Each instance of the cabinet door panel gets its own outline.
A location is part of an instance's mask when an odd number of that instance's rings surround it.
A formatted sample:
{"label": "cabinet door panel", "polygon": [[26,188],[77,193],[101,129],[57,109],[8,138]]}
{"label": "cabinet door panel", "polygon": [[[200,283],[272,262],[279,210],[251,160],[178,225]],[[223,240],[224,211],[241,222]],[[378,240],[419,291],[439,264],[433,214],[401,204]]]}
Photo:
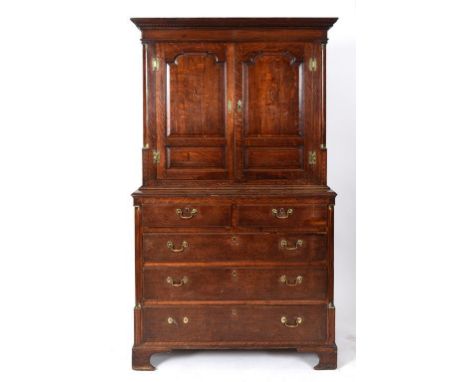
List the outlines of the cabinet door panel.
{"label": "cabinet door panel", "polygon": [[244,136],[254,137],[273,136],[301,136],[303,131],[303,124],[300,117],[300,109],[301,85],[300,76],[302,69],[302,62],[298,62],[296,57],[288,52],[275,51],[265,52],[261,51],[245,56],[242,69],[245,114],[244,115]]}
{"label": "cabinet door panel", "polygon": [[163,62],[160,75],[160,91],[164,91],[164,98],[160,98],[161,105],[160,109],[166,116],[158,120],[158,148],[161,154],[161,159],[158,169],[158,179],[229,179],[229,158],[227,158],[230,132],[227,117],[227,88],[229,83],[227,69],[227,44],[197,43],[160,43],[158,53]]}
{"label": "cabinet door panel", "polygon": [[244,156],[245,162],[245,167],[252,169],[262,169],[260,168],[268,169],[272,168],[299,169],[303,168],[303,157],[302,148],[290,147],[284,147],[273,150],[267,147],[251,147],[246,149]]}
{"label": "cabinet door panel", "polygon": [[215,136],[225,137],[225,117],[224,113],[225,93],[225,84],[224,62],[220,62],[218,57],[213,53],[201,52],[199,53],[180,53],[170,61],[166,58],[168,64],[167,79],[167,136],[204,136],[208,137]]}
{"label": "cabinet door panel", "polygon": [[266,181],[287,179],[302,182],[310,182],[313,177],[314,168],[309,165],[308,156],[314,144],[311,132],[314,128],[310,110],[312,106],[312,88],[310,84],[312,76],[305,63],[311,56],[311,44],[303,43],[238,43],[236,47],[236,117],[236,176],[238,180]]}

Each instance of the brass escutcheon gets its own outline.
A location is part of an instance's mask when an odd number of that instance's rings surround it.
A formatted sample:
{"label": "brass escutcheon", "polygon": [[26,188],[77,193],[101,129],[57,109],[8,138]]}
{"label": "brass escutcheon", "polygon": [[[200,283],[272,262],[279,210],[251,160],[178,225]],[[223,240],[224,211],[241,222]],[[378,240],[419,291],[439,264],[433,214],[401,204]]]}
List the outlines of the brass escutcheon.
{"label": "brass escutcheon", "polygon": [[239,112],[239,114],[242,110],[242,100],[238,100],[237,105],[237,112]]}

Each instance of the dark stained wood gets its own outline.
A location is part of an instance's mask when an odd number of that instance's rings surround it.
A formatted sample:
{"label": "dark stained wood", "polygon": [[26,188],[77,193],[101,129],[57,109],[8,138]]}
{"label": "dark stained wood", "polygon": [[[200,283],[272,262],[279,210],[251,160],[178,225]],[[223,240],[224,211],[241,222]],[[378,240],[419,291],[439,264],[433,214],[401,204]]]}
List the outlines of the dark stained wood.
{"label": "dark stained wood", "polygon": [[[131,19],[142,31],[143,55],[143,186],[133,194],[135,209],[135,277],[134,340],[132,363],[134,370],[155,370],[150,361],[151,354],[179,349],[295,349],[301,352],[316,352],[320,360],[315,369],[336,369],[335,310],[333,301],[334,263],[333,247],[335,194],[326,184],[327,158],[325,123],[325,50],[327,31],[337,19],[278,18],[274,19],[146,19]],[[160,159],[154,160],[157,151]]]}
{"label": "dark stained wood", "polygon": [[202,29],[172,28],[170,29],[151,29],[142,31],[142,42],[148,43],[161,42],[224,42],[228,41],[239,42],[263,42],[267,41],[272,42],[299,42],[323,42],[327,40],[327,33],[325,30],[303,29],[291,29],[287,30],[281,29],[222,29]]}
{"label": "dark stained wood", "polygon": [[[322,304],[315,305],[302,305],[270,306],[254,305],[250,306],[240,305],[225,305],[193,306],[174,305],[143,308],[143,320],[149,323],[145,327],[143,334],[144,341],[167,343],[178,341],[182,338],[189,342],[194,341],[217,341],[220,337],[227,341],[267,341],[273,338],[278,342],[305,344],[323,342],[326,337],[326,306]],[[302,317],[302,323],[295,327],[287,327],[280,321],[283,316],[289,319],[287,323],[293,325],[297,317]],[[171,324],[167,320],[171,317],[175,322]],[[184,316],[189,320],[186,324],[183,320]]]}
{"label": "dark stained wood", "polygon": [[284,29],[293,28],[305,28],[315,30],[331,28],[338,18],[132,18],[131,21],[141,30],[147,30],[171,28],[197,28],[208,29],[212,28],[219,29],[252,28],[256,29],[267,28],[280,28]]}
{"label": "dark stained wood", "polygon": [[165,54],[167,67],[166,100],[167,110],[167,136],[179,136],[200,137],[225,136],[225,104],[226,96],[225,81],[225,47],[221,45],[210,44],[200,45],[196,43],[197,47],[187,46],[182,46],[175,49],[173,45],[165,46]]}
{"label": "dark stained wood", "polygon": [[257,170],[262,169],[276,169],[280,168],[285,169],[293,169],[302,170],[304,165],[304,155],[302,147],[290,147],[292,148],[284,147],[269,148],[267,147],[250,147],[245,149],[244,158],[244,168],[247,169]]}
{"label": "dark stained wood", "polygon": [[152,268],[144,268],[144,285],[143,300],[171,301],[222,300],[220,301],[233,300],[324,300],[327,292],[327,269],[323,267],[316,268],[292,267],[244,267],[229,267],[223,268],[160,266]]}
{"label": "dark stained wood", "polygon": [[269,203],[281,203],[283,201],[289,203],[298,203],[307,199],[307,204],[328,204],[333,201],[337,194],[328,187],[317,185],[303,184],[297,185],[283,184],[274,184],[276,185],[250,183],[242,187],[229,185],[219,182],[214,182],[204,181],[191,183],[183,182],[177,183],[173,182],[169,183],[162,183],[155,187],[142,187],[131,194],[135,201],[141,203],[145,202],[152,203],[170,203],[175,200],[179,203],[185,203],[190,200],[195,200],[202,202],[207,195],[217,195],[216,200],[231,203],[238,201],[254,200],[264,204]]}
{"label": "dark stained wood", "polygon": [[224,145],[220,147],[173,147],[167,149],[167,165],[168,169],[173,168],[219,168],[223,169],[225,166],[225,150]]}
{"label": "dark stained wood", "polygon": [[314,136],[309,132],[318,129],[318,125],[311,117],[319,113],[317,108],[311,113],[305,105],[313,104],[312,92],[310,90],[310,73],[308,61],[314,57],[312,43],[239,43],[236,52],[236,99],[242,100],[242,110],[238,110],[237,133],[237,178],[241,181],[265,181],[277,179],[304,181],[320,183],[321,177],[317,174],[320,169],[317,165],[310,166],[308,162],[309,152],[318,146],[313,141]]}
{"label": "dark stained wood", "polygon": [[300,102],[303,96],[301,92],[302,84],[300,80],[304,55],[304,44],[266,44],[240,44],[237,51],[238,59],[242,65],[242,85],[244,106],[244,125],[243,132],[244,136],[262,137],[267,136],[303,136],[303,126],[300,113],[302,108]]}
{"label": "dark stained wood", "polygon": [[231,225],[231,219],[230,214],[231,210],[231,206],[221,205],[213,206],[207,205],[191,204],[189,205],[183,204],[159,205],[147,204],[142,204],[143,218],[142,223],[144,226],[167,227],[227,227]]}
{"label": "dark stained wood", "polygon": [[319,363],[313,367],[316,370],[328,370],[337,368],[337,348],[334,344],[331,346],[323,346],[319,348],[313,346],[299,347],[297,349],[298,352],[315,352],[319,357]]}
{"label": "dark stained wood", "polygon": [[160,150],[161,160],[164,164],[157,178],[166,179],[183,179],[187,180],[204,179],[227,179],[231,170],[226,158],[227,154],[226,148],[228,128],[226,104],[228,82],[226,67],[226,44],[199,43],[195,44],[176,44],[168,43],[159,45],[161,54],[157,58],[161,61],[159,71],[165,71],[165,75],[161,80],[161,88],[165,88],[165,98],[159,98],[156,108],[164,111],[165,119],[159,121],[160,125],[159,132],[165,131],[163,150]]}
{"label": "dark stained wood", "polygon": [[325,259],[327,252],[327,245],[328,235],[324,233],[237,233],[233,234],[193,233],[144,233],[142,240],[142,252],[145,261],[151,263],[200,263],[206,267],[213,262],[251,262],[256,263],[260,262],[285,264],[296,263],[304,264]]}
{"label": "dark stained wood", "polygon": [[327,225],[327,215],[328,205],[307,205],[285,204],[271,204],[269,205],[243,205],[239,206],[239,225],[250,227],[286,227],[290,228],[307,226],[310,229],[326,229]]}

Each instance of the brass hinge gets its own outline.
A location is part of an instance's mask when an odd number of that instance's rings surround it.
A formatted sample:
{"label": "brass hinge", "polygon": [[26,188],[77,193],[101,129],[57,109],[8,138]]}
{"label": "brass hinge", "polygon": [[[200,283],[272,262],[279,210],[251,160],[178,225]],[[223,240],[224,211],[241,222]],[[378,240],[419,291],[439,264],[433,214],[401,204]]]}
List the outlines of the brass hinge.
{"label": "brass hinge", "polygon": [[309,151],[308,154],[308,161],[309,165],[316,165],[317,159],[316,151],[315,150],[313,151]]}
{"label": "brass hinge", "polygon": [[156,150],[154,150],[152,151],[153,155],[153,164],[159,164],[160,162],[160,151]]}
{"label": "brass hinge", "polygon": [[316,58],[310,58],[309,61],[309,65],[308,63],[309,69],[309,71],[314,71],[314,73],[317,69],[317,62]]}
{"label": "brass hinge", "polygon": [[152,61],[152,70],[154,71],[158,71],[160,67],[160,59],[158,58],[153,58]]}

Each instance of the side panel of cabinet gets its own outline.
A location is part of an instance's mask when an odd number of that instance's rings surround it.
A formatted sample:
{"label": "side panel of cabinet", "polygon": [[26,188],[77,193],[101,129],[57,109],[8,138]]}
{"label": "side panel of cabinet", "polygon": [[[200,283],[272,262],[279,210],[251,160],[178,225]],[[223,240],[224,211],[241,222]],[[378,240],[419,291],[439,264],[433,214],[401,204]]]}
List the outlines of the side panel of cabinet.
{"label": "side panel of cabinet", "polygon": [[217,43],[157,43],[155,57],[158,61],[156,71],[156,111],[157,149],[160,155],[157,167],[157,179],[195,180],[222,179],[232,179],[233,168],[232,149],[232,123],[229,117],[227,107],[228,93],[232,82],[229,75],[233,49],[232,45]]}
{"label": "side panel of cabinet", "polygon": [[[319,166],[317,160],[319,144],[319,138],[316,133],[320,128],[317,107],[319,103],[315,102],[315,97],[319,97],[320,77],[315,75],[317,61],[315,44],[309,43],[240,43],[236,45],[235,57],[236,83],[235,87],[236,107],[236,179],[242,181],[295,180],[302,182],[321,184]],[[308,61],[315,59],[315,64]]]}

